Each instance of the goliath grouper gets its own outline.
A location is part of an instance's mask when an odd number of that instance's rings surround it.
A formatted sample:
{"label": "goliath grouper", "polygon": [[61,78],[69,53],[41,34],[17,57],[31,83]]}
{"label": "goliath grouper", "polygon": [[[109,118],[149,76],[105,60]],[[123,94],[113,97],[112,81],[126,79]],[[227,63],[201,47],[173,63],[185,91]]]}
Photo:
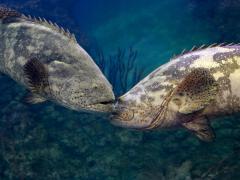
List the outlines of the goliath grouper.
{"label": "goliath grouper", "polygon": [[55,24],[44,19],[28,17],[14,10],[2,7],[0,7],[0,71],[5,74],[9,75],[13,79],[23,85],[31,91],[31,95],[27,98],[30,103],[39,103],[46,100],[50,100],[71,109],[79,110],[107,112],[112,110],[112,106],[110,102],[114,100],[114,96],[111,86],[97,66],[90,57],[80,46],[72,34]]}
{"label": "goliath grouper", "polygon": [[115,110],[112,120],[113,124],[124,127],[137,129],[148,130],[158,128],[183,127],[191,131],[199,138],[204,141],[212,141],[215,137],[214,131],[211,127],[210,122],[214,117],[229,115],[240,111],[240,45],[227,44],[229,45],[216,45],[204,48],[197,49],[180,55],[169,62],[161,66],[149,75],[119,99],[115,106]]}

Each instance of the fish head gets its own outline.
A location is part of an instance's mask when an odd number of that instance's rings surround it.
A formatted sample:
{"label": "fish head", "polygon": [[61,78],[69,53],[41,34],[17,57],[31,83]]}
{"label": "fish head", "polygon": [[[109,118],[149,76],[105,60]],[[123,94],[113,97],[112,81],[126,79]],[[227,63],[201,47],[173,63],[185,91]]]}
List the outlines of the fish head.
{"label": "fish head", "polygon": [[110,84],[101,71],[88,54],[87,54],[82,48],[78,47],[74,49],[69,49],[64,58],[61,62],[57,61],[53,61],[50,65],[50,84],[53,90],[54,97],[59,104],[71,109],[79,111],[102,112],[111,112],[113,105],[112,103],[115,99],[111,84]]}
{"label": "fish head", "polygon": [[177,106],[166,98],[159,98],[158,101],[162,103],[159,104],[149,103],[146,101],[136,102],[138,101],[132,101],[126,98],[126,96],[124,96],[119,98],[114,106],[114,109],[112,113],[111,123],[114,125],[126,128],[128,128],[144,130],[169,127],[178,124],[183,117],[179,115]]}
{"label": "fish head", "polygon": [[170,100],[171,100],[170,96],[172,87],[170,87],[169,83],[168,85],[164,76],[158,76],[158,77],[150,79],[147,77],[128,92],[117,100],[114,109],[112,117],[112,123],[118,126],[137,129],[150,129],[168,126],[173,123],[173,117],[175,117],[177,113],[177,109],[175,107],[169,107]]}
{"label": "fish head", "polygon": [[[137,99],[141,96],[131,94],[131,90],[130,93],[128,93],[124,95],[117,99],[115,104],[114,107],[111,118],[111,123],[114,125],[126,128],[139,129],[145,129],[151,125],[153,116],[154,107],[144,101],[145,100]],[[144,97],[147,95],[143,95]]]}
{"label": "fish head", "polygon": [[91,111],[106,112],[111,112],[112,106],[113,108],[112,103],[114,100],[114,95],[112,91],[111,87],[105,79],[96,75],[95,74],[96,77],[85,75],[87,76],[74,76],[65,82],[61,91],[64,98],[66,102],[66,105],[72,109],[79,110]]}

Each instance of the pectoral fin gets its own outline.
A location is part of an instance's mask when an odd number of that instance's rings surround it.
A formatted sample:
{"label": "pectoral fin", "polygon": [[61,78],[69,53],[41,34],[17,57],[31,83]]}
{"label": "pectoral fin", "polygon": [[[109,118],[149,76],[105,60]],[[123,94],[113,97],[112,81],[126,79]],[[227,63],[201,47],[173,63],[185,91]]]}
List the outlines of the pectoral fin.
{"label": "pectoral fin", "polygon": [[46,102],[44,101],[48,100],[43,97],[37,94],[34,94],[30,93],[25,97],[25,101],[30,104],[36,104]]}
{"label": "pectoral fin", "polygon": [[27,80],[28,86],[31,92],[30,95],[29,94],[26,98],[26,102],[34,104],[46,101],[46,99],[42,97],[48,92],[49,92],[48,73],[47,67],[38,60],[39,59],[34,58],[30,60],[24,65],[24,73],[25,77]]}
{"label": "pectoral fin", "polygon": [[217,92],[217,83],[214,78],[211,74],[210,71],[204,68],[198,68],[196,69],[195,69],[184,78],[182,82],[178,85],[174,91],[173,95],[172,100],[175,103],[179,106],[179,113],[186,114],[188,114],[201,110],[208,105],[211,101],[215,99]]}
{"label": "pectoral fin", "polygon": [[194,133],[197,137],[203,141],[210,142],[214,140],[215,138],[215,134],[207,118],[201,117],[203,118],[199,118],[187,123],[183,123],[182,125],[189,130]]}
{"label": "pectoral fin", "polygon": [[24,73],[28,83],[30,89],[32,93],[42,94],[42,93],[46,92],[47,88],[49,87],[48,78],[48,71],[46,66],[37,59],[35,58],[34,58],[30,60],[24,65]]}

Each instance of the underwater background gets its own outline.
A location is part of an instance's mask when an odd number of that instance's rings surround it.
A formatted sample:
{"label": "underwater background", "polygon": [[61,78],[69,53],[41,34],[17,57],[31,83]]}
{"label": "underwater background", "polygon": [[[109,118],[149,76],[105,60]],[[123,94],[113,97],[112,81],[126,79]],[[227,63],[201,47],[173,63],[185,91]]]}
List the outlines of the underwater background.
{"label": "underwater background", "polygon": [[[177,180],[206,179],[240,179],[240,115],[234,115],[212,123],[218,138],[212,143],[205,143],[200,141],[184,129],[145,131],[135,131],[112,126],[107,119],[98,114],[91,114],[75,112],[56,105],[50,102],[38,105],[28,105],[23,100],[26,93],[25,89],[6,76],[0,76],[0,179],[37,179],[43,179],[124,180]],[[26,14],[38,17],[44,17],[68,29],[75,34],[79,43],[88,51],[112,84],[115,92],[118,96],[124,93],[154,69],[168,61],[175,54],[179,54],[184,49],[190,49],[194,46],[216,43],[240,43],[240,0],[123,0],[119,1],[111,0],[0,0],[0,4],[14,8]]]}

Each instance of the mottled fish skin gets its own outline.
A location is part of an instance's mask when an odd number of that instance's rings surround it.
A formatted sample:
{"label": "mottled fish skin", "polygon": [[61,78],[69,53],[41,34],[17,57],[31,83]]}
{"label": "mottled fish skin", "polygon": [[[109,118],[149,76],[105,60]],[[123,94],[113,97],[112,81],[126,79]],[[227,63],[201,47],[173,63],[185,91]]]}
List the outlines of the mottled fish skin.
{"label": "mottled fish skin", "polygon": [[[219,46],[193,51],[180,56],[161,66],[141,81],[127,93],[119,98],[118,102],[115,105],[115,111],[112,119],[112,123],[119,126],[137,129],[144,129],[165,128],[179,126],[184,122],[188,122],[199,117],[207,117],[213,119],[212,117],[231,114],[240,111],[240,46],[236,45],[228,45],[220,47]],[[187,75],[195,69],[203,68],[210,72],[210,73],[217,83],[218,87],[216,96],[200,113],[191,113],[187,115],[178,114],[179,106],[170,99],[174,91]]]}
{"label": "mottled fish skin", "polygon": [[0,71],[8,75],[13,79],[28,88],[27,78],[24,75],[24,65],[32,58],[38,59],[48,70],[49,91],[45,93],[46,98],[66,107],[79,111],[83,110],[98,111],[111,111],[112,107],[111,105],[103,104],[100,102],[114,101],[114,96],[111,86],[98,67],[87,53],[77,42],[66,35],[56,26],[49,22],[31,19],[23,15],[17,18],[9,17],[0,18]]}

